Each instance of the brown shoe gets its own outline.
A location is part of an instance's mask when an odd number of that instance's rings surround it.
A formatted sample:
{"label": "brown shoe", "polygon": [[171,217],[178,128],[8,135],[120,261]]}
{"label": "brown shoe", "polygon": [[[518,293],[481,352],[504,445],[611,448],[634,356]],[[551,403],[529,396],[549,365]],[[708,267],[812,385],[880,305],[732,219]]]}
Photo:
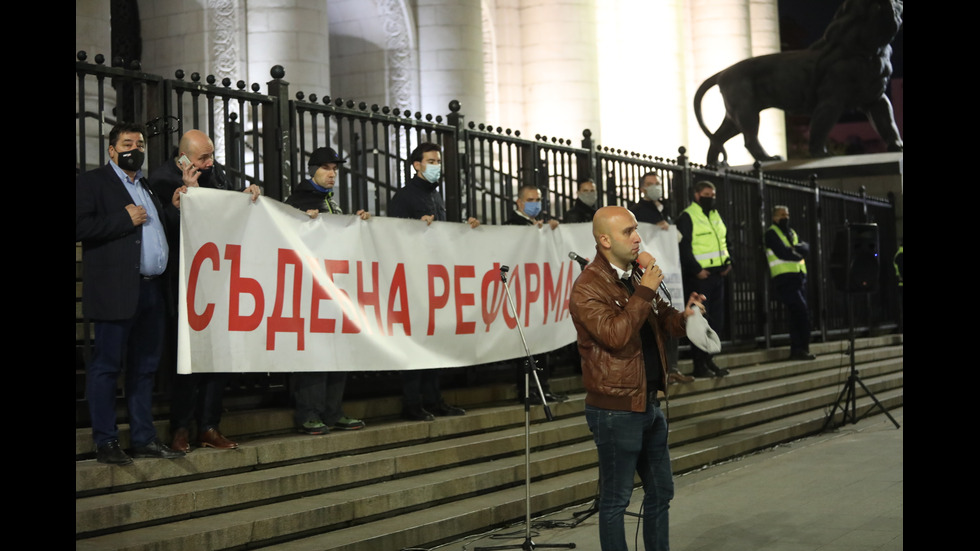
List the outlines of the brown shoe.
{"label": "brown shoe", "polygon": [[211,428],[199,436],[199,442],[202,447],[210,447],[218,449],[234,449],[238,448],[238,444],[226,438],[215,428]]}
{"label": "brown shoe", "polygon": [[170,448],[174,450],[186,453],[190,452],[189,439],[189,432],[187,428],[179,428],[174,434]]}
{"label": "brown shoe", "polygon": [[693,382],[695,379],[695,377],[689,376],[682,373],[678,371],[673,371],[668,374],[668,381],[670,384],[687,383]]}

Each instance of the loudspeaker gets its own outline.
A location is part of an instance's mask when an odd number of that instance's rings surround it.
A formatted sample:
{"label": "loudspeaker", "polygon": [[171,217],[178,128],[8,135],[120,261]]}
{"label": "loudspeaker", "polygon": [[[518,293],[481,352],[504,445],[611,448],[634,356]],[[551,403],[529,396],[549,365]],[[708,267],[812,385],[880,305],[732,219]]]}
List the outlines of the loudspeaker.
{"label": "loudspeaker", "polygon": [[837,232],[829,264],[831,275],[837,288],[844,292],[873,292],[877,290],[879,282],[879,241],[877,224],[848,224]]}

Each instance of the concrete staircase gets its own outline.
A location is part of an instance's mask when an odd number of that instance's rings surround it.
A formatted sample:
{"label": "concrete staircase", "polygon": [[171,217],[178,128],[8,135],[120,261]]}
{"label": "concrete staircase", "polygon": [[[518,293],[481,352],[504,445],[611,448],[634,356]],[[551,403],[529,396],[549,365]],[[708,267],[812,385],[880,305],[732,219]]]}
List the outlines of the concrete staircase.
{"label": "concrete staircase", "polygon": [[[524,406],[517,404],[513,385],[500,384],[446,391],[447,401],[468,408],[467,416],[425,422],[398,421],[399,399],[390,398],[344,403],[347,414],[368,420],[366,429],[319,436],[298,435],[292,431],[291,411],[283,409],[245,411],[226,416],[222,430],[240,442],[241,449],[233,451],[197,449],[180,460],[138,460],[128,467],[110,467],[85,458],[92,447],[87,429],[76,430],[76,534],[76,549],[181,550],[278,548],[287,550],[350,551],[390,551],[427,547],[525,518]],[[670,386],[671,452],[675,473],[685,472],[820,431],[849,373],[850,361],[847,341],[813,344],[816,361],[790,362],[785,348],[717,356],[717,363],[732,370],[728,377]],[[545,423],[542,408],[533,407],[530,436],[533,516],[592,500],[598,491],[595,449],[583,418],[584,398],[579,377],[553,378],[552,389],[570,394],[568,402],[552,405],[555,421]],[[903,335],[858,339],[854,358],[861,378],[888,410],[903,404]],[[871,403],[858,386],[857,415],[863,415]],[[165,423],[159,423],[160,436],[167,437]],[[689,362],[681,361],[681,370],[690,371]]]}

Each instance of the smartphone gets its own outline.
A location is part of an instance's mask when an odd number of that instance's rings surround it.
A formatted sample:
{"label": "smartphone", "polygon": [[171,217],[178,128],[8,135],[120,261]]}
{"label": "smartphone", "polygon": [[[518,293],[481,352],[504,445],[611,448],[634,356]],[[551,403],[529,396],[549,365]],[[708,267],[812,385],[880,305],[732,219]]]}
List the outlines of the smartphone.
{"label": "smartphone", "polygon": [[186,155],[182,155],[178,160],[177,162],[179,166],[183,169],[184,169],[188,168],[191,164],[191,163]]}

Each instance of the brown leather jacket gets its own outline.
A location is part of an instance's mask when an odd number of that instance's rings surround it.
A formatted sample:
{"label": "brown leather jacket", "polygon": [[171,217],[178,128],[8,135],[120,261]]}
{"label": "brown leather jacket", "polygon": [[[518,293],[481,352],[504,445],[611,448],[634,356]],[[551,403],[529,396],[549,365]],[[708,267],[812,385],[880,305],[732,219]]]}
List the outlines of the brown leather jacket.
{"label": "brown leather jacket", "polygon": [[604,409],[639,412],[646,411],[647,385],[640,333],[642,323],[649,322],[655,335],[664,371],[662,381],[667,381],[667,362],[664,350],[664,334],[679,337],[685,335],[685,319],[682,313],[671,307],[654,291],[639,284],[640,276],[637,269],[633,270],[634,294],[630,296],[624,283],[618,279],[617,272],[597,249],[596,259],[586,267],[572,288],[570,310],[577,334],[577,341],[582,363],[583,382],[587,391],[586,404]]}

